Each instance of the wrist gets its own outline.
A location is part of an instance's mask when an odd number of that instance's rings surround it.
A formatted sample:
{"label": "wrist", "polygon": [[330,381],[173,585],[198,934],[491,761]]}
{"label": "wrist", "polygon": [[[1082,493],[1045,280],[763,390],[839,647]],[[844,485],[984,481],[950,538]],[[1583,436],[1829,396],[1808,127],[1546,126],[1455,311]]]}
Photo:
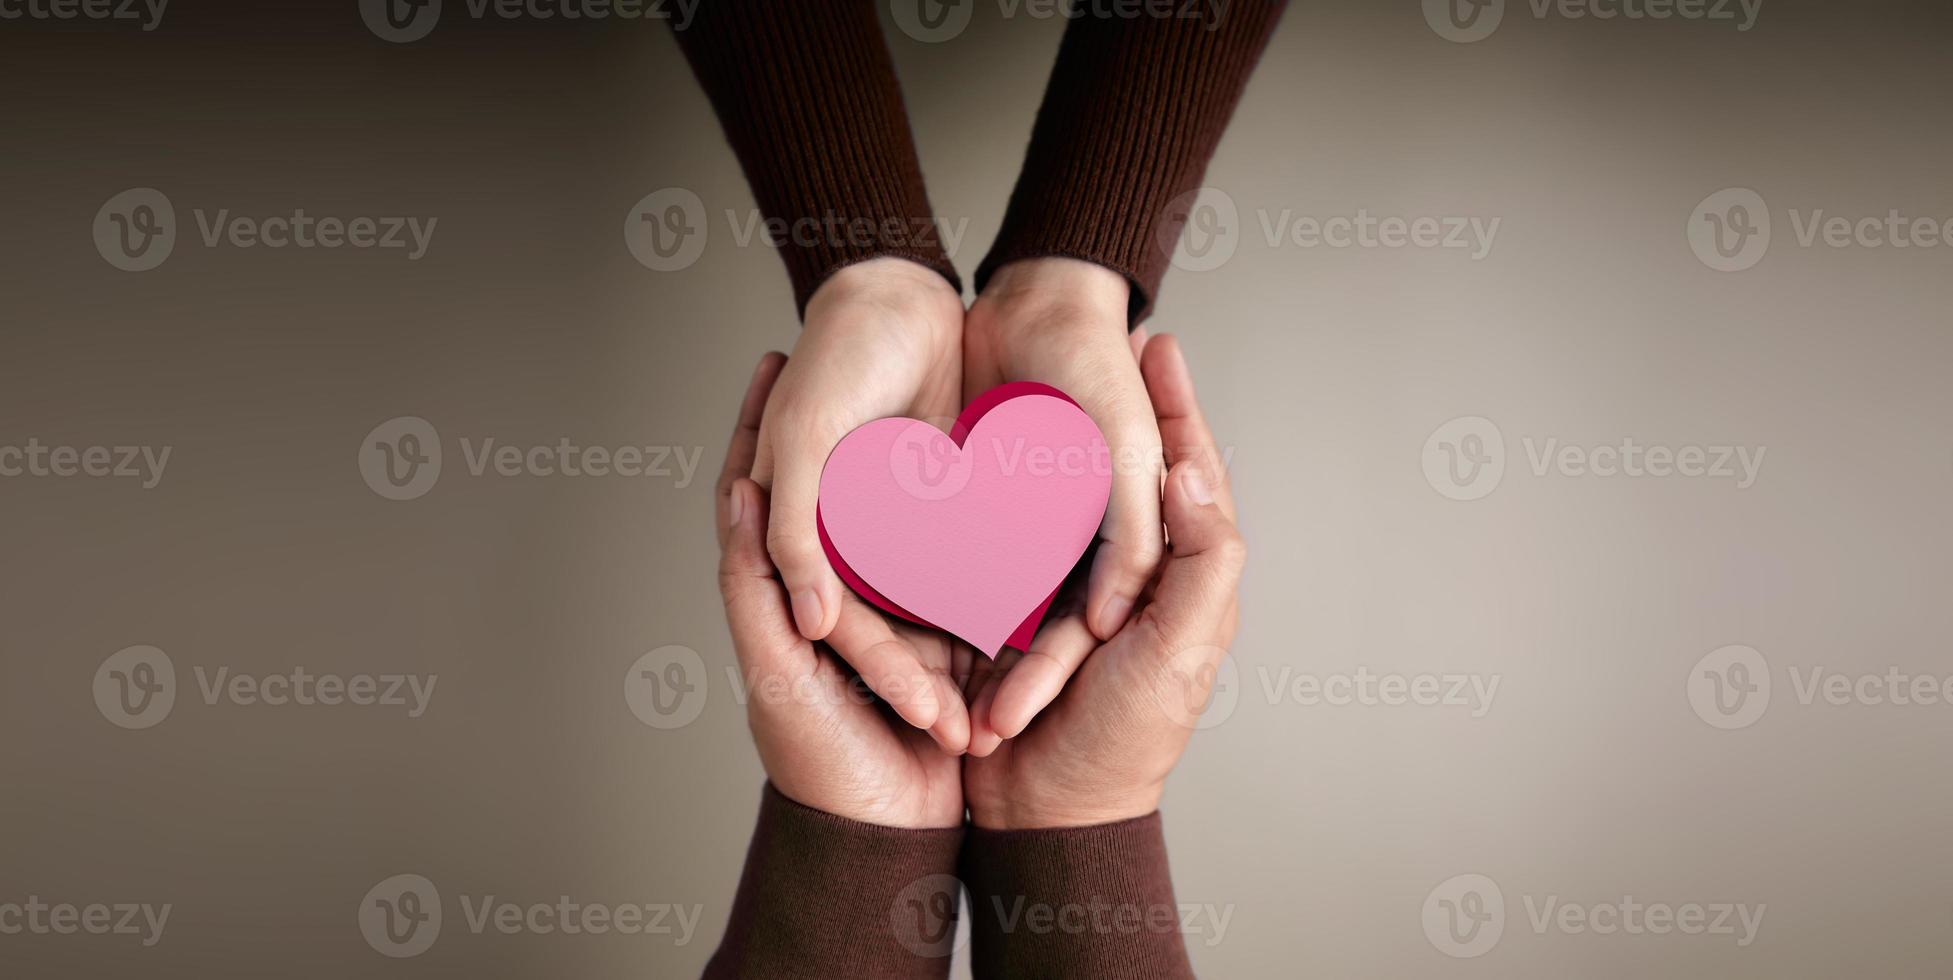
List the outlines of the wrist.
{"label": "wrist", "polygon": [[[1156,785],[1111,793],[1067,793],[1068,800],[1039,800],[1034,795],[1016,796],[995,806],[984,806],[972,800],[970,807],[971,825],[987,831],[1053,830],[1104,825],[1147,816],[1158,810],[1163,787]],[[1080,799],[1080,795],[1090,795],[1090,800]]]}
{"label": "wrist", "polygon": [[1053,370],[1088,362],[1080,355],[1091,350],[1107,356],[1127,351],[1129,342],[1127,305],[1131,287],[1120,273],[1082,260],[1048,257],[1018,260],[997,269],[970,310],[966,323],[965,356],[995,365],[1008,379],[1058,381]]}
{"label": "wrist", "polygon": [[1116,308],[1122,311],[1130,296],[1130,284],[1123,275],[1107,267],[1084,260],[1059,256],[1045,256],[1018,260],[996,268],[985,285],[983,295],[1002,301],[1069,298],[1103,308]]}
{"label": "wrist", "polygon": [[859,341],[871,337],[868,347],[876,353],[908,352],[933,363],[960,350],[964,308],[957,288],[932,269],[910,260],[892,257],[879,257],[841,267],[819,285],[805,308],[803,334],[844,332]]}

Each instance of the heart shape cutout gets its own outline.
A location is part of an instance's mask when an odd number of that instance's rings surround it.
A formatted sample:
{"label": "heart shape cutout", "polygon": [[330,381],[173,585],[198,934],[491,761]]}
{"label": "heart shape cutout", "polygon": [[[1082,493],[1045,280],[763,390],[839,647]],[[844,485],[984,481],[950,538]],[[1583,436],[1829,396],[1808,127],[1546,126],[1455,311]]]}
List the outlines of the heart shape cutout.
{"label": "heart shape cutout", "polygon": [[1026,649],[1062,581],[1090,545],[1103,518],[1111,486],[1109,450],[1097,425],[1070,397],[1050,385],[1018,381],[991,389],[967,406],[947,435],[929,423],[907,418],[886,418],[857,427],[838,443],[825,464],[820,481],[817,521],[821,542],[834,570],[863,599],[893,615],[961,637],[993,659],[1007,646]]}

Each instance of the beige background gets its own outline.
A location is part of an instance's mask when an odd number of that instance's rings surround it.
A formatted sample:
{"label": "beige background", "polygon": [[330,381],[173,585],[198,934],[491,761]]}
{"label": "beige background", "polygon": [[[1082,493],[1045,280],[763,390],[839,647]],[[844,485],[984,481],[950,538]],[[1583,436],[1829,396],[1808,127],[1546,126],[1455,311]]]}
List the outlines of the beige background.
{"label": "beige background", "polygon": [[[1946,49],[1953,17],[1942,3],[1768,1],[1749,32],[1723,22],[1539,17],[1515,0],[1494,35],[1472,44],[1441,39],[1412,0],[1335,0],[1289,12],[1206,180],[1236,208],[1228,262],[1169,274],[1152,326],[1181,333],[1233,469],[1252,551],[1232,681],[1174,775],[1165,806],[1179,900],[1231,910],[1226,934],[1189,939],[1206,977],[1938,977],[1952,926],[1952,706],[1799,703],[1791,672],[1947,676],[1953,248],[1799,247],[1791,213],[1949,218]],[[172,903],[159,945],[124,936],[0,935],[0,975],[27,977],[599,977],[695,975],[722,931],[762,778],[724,669],[732,662],[711,576],[710,487],[739,390],[760,351],[794,343],[791,299],[776,256],[729,233],[752,199],[666,29],[658,24],[469,23],[456,9],[423,41],[393,46],[365,30],[351,2],[216,8],[181,2],[154,31],[8,21],[0,266],[0,444],[172,446],[163,480],[0,478],[0,902]],[[888,26],[937,210],[968,228],[955,260],[969,274],[993,236],[1063,23],[982,3],[960,37],[927,46]],[[204,247],[191,212],[272,213],[438,217],[429,252]],[[470,934],[459,897],[676,904],[703,908],[694,937]],[[459,440],[679,447],[704,454],[697,479],[470,477]],[[430,709],[204,704],[195,670],[438,675]],[[1526,448],[1560,444],[1762,447],[1757,480],[1535,475]],[[1755,940],[1534,930],[1528,907],[1617,903],[1767,905]],[[1492,250],[1302,247],[1264,234],[1291,214],[1498,218]],[[1288,682],[1357,672],[1498,679],[1490,707],[1300,704]],[[362,939],[354,911],[370,887],[407,872],[441,889],[446,926],[423,956],[386,960]],[[96,252],[89,224],[105,200],[135,186],[165,192],[183,233],[160,268],[123,273]],[[412,415],[439,429],[445,469],[426,496],[396,503],[368,489],[358,462],[369,429]],[[1696,203],[1729,186],[1756,190],[1775,225],[1769,252],[1747,272],[1715,272],[1690,250]],[[620,240],[635,201],[670,186],[696,194],[711,221],[703,253],[681,271],[648,271]],[[178,676],[174,711],[144,731],[114,726],[90,694],[105,658],[138,643],[166,651]],[[1746,728],[1718,731],[1690,707],[1698,660],[1736,643],[1768,661],[1770,708]],[[696,650],[705,669],[697,720],[671,731],[640,723],[623,692],[633,662],[667,644]],[[1481,958],[1453,959],[1422,925],[1439,883],[1470,872],[1500,886],[1504,936]],[[1451,419],[1478,416],[1504,438],[1504,479],[1480,500],[1425,477],[1426,439]]]}

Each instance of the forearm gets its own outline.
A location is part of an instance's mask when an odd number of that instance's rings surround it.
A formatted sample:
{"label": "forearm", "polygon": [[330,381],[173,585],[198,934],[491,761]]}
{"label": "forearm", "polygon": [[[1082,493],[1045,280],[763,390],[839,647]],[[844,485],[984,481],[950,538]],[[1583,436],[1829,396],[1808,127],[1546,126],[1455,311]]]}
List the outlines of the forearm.
{"label": "forearm", "polygon": [[1020,259],[1050,255],[1087,260],[1117,271],[1133,284],[1128,318],[1137,323],[1149,310],[1186,218],[1186,210],[1286,0],[1235,0],[1215,8],[1212,23],[1163,17],[1084,12],[1069,24],[1041,107],[1020,176],[996,242],[976,274],[979,291],[998,268]]}
{"label": "forearm", "polygon": [[793,282],[797,307],[804,309],[815,289],[837,268],[879,255],[905,258],[929,267],[961,289],[929,205],[897,79],[871,0],[829,0],[781,3],[764,0],[719,0],[701,5],[693,22],[676,37],[714,108],[764,216],[786,234],[776,243]]}
{"label": "forearm", "polygon": [[1007,831],[972,829],[962,857],[963,877],[971,892],[972,960],[974,978],[1063,977],[1073,980],[1188,980],[1193,977],[1173,891],[1159,813],[1145,817],[1092,827]]}
{"label": "forearm", "polygon": [[949,971],[949,937],[953,936],[956,895],[953,876],[964,829],[912,830],[866,824],[808,808],[787,798],[768,784],[724,939],[704,972],[705,980],[866,977],[900,980],[941,980]]}

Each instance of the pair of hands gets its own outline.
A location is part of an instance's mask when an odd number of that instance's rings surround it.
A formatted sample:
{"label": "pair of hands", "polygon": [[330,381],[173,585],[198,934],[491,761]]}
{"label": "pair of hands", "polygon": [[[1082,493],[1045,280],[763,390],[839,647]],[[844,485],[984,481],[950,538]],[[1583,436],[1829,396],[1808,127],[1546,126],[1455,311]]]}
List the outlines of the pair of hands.
{"label": "pair of hands", "polygon": [[[950,658],[943,646],[895,623],[848,591],[828,563],[815,529],[820,474],[834,446],[852,429],[879,418],[908,415],[947,428],[968,400],[1006,381],[1042,381],[1070,394],[1100,427],[1111,452],[1112,486],[1086,599],[1087,621],[1096,637],[1109,640],[1129,616],[1162,557],[1160,518],[1161,438],[1127,331],[1129,287],[1122,275],[1095,264],[1061,257],[1024,260],[999,268],[967,314],[952,284],[924,266],[898,258],[880,258],[841,268],[819,287],[807,305],[801,337],[766,401],[751,476],[771,493],[767,547],[787,591],[794,620],[802,637],[827,643],[903,718],[953,753],[1014,732],[970,714],[950,681]],[[1001,719],[1027,721],[1056,694],[1061,682],[1011,686],[995,706]]]}
{"label": "pair of hands", "polygon": [[[867,823],[918,828],[961,826],[966,806],[975,824],[990,829],[1082,826],[1141,816],[1156,810],[1165,778],[1183,750],[1234,630],[1236,587],[1244,555],[1219,457],[1194,398],[1190,376],[1173,339],[1125,335],[1125,282],[1106,270],[1063,259],[1006,266],[970,311],[963,338],[955,334],[961,304],[939,276],[897,259],[895,264],[823,285],[808,307],[807,331],[791,362],[769,354],[754,374],[719,484],[720,581],[738,658],[749,688],[749,723],[767,773],[780,792],[807,806]],[[831,600],[786,573],[804,543],[781,528],[794,525],[802,489],[809,535],[820,467],[833,443],[861,422],[903,413],[948,423],[964,398],[960,375],[973,395],[1006,380],[1041,380],[1073,393],[1106,431],[1117,462],[1121,435],[1166,445],[1164,494],[1155,469],[1116,467],[1112,503],[1088,588],[1072,582],[1054,604],[1029,653],[1008,650],[994,663],[954,638],[887,618],[835,584]],[[833,575],[815,538],[806,575]],[[1162,510],[1173,551],[1157,569],[1160,516]],[[1027,366],[1063,356],[1080,362],[1043,372]],[[1129,419],[1128,374],[1144,419]],[[912,318],[918,298],[933,318],[921,329]],[[1122,482],[1143,486],[1145,501],[1134,501]],[[1124,531],[1137,509],[1146,529]],[[815,404],[813,392],[826,392],[835,404]],[[1084,279],[1082,292],[1053,291]]]}

